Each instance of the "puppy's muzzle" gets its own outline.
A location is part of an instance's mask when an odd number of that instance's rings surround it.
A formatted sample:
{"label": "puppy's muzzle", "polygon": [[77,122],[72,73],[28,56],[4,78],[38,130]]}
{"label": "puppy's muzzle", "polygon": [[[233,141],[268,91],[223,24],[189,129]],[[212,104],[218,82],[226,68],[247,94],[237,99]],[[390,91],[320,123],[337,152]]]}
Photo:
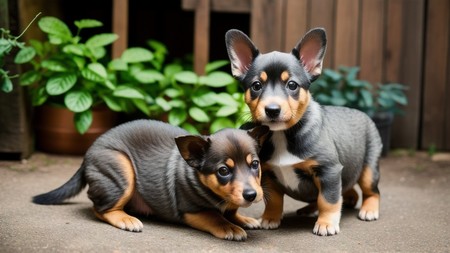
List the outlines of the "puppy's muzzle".
{"label": "puppy's muzzle", "polygon": [[281,111],[281,107],[277,104],[270,104],[265,107],[265,111],[266,115],[272,120],[275,120],[279,116]]}

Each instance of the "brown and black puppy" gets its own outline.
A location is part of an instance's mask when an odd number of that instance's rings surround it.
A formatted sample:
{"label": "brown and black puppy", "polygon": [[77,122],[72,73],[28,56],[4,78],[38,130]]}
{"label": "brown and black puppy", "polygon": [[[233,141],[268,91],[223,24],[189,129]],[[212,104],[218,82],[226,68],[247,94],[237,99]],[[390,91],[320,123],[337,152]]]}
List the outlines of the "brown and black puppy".
{"label": "brown and black puppy", "polygon": [[58,204],[76,195],[88,184],[88,196],[93,201],[95,214],[100,219],[120,229],[138,232],[144,227],[141,221],[126,212],[131,212],[140,215],[153,215],[168,221],[184,223],[194,228],[208,232],[219,238],[238,241],[246,239],[247,234],[241,227],[256,228],[260,225],[257,220],[239,215],[236,210],[240,207],[247,207],[263,198],[263,193],[260,185],[261,169],[258,154],[261,142],[270,129],[266,127],[257,127],[249,131],[233,129],[225,129],[209,136],[188,135],[187,131],[162,122],[149,120],[137,120],[115,127],[97,139],[87,152],[80,168],[70,180],[56,190],[33,197],[33,202],[39,204]]}
{"label": "brown and black puppy", "polygon": [[274,52],[261,54],[251,40],[243,33],[237,30],[229,30],[226,35],[226,44],[231,63],[232,73],[243,85],[245,92],[245,101],[250,109],[254,124],[270,126],[271,134],[263,145],[260,155],[263,165],[263,185],[268,184],[266,208],[262,216],[261,227],[268,229],[276,228],[280,225],[283,209],[283,195],[286,194],[294,198],[311,204],[298,212],[311,212],[318,209],[318,219],[312,232],[319,235],[336,235],[340,229],[341,208],[343,204],[354,207],[359,197],[353,187],[357,182],[362,189],[363,200],[359,215],[360,219],[369,221],[378,219],[380,195],[378,189],[379,173],[378,162],[381,152],[382,146],[379,134],[372,120],[365,114],[356,110],[342,107],[322,106],[313,100],[309,91],[310,84],[321,74],[326,45],[326,31],[319,28],[310,31],[300,40],[290,53]]}

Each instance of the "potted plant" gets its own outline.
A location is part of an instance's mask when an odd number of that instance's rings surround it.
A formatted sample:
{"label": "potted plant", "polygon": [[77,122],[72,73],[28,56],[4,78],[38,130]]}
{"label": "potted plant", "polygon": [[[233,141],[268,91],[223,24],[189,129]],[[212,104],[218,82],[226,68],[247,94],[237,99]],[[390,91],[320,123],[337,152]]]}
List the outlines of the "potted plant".
{"label": "potted plant", "polygon": [[358,79],[359,67],[346,67],[342,66],[337,71],[325,68],[322,74],[311,87],[311,91],[313,96],[320,104],[327,105],[344,106],[360,110],[368,114],[376,124],[383,142],[383,150],[382,154],[386,155],[389,150],[390,142],[390,130],[394,115],[403,113],[400,106],[405,106],[408,102],[405,94],[406,86],[397,83],[379,84],[375,87],[368,81]]}
{"label": "potted plant", "polygon": [[32,46],[22,48],[17,54],[22,56],[17,63],[21,64],[28,63],[31,68],[20,76],[20,85],[27,86],[31,97],[32,105],[37,107],[36,114],[36,122],[37,146],[42,150],[56,153],[75,154],[83,154],[97,137],[116,124],[117,111],[123,111],[128,112],[136,110],[147,112],[145,106],[148,96],[145,91],[132,85],[118,84],[115,69],[120,63],[124,68],[130,63],[153,60],[153,55],[149,50],[142,48],[130,48],[125,51],[120,59],[112,60],[108,59],[106,47],[117,39],[117,34],[107,33],[97,34],[85,40],[81,36],[82,30],[103,26],[100,21],[89,19],[75,21],[76,32],[75,36],[65,23],[54,17],[43,17],[38,22],[39,28],[47,34],[48,40],[41,42],[34,40],[27,42]]}
{"label": "potted plant", "polygon": [[[75,21],[76,32],[74,36],[68,26],[56,17],[42,17],[38,23],[39,28],[48,35],[48,40],[43,42],[32,40],[18,52],[19,58],[18,64],[27,64],[32,68],[21,75],[20,84],[28,87],[33,106],[37,107],[36,127],[37,137],[37,145],[41,150],[59,153],[82,154],[99,135],[113,126],[116,121],[110,120],[111,124],[100,127],[95,120],[103,118],[97,112],[123,112],[138,117],[142,116],[156,118],[184,128],[193,133],[205,133],[214,132],[225,127],[238,127],[245,122],[248,111],[241,92],[238,92],[238,84],[230,74],[219,70],[222,67],[228,65],[228,61],[217,61],[209,63],[206,67],[206,75],[200,76],[193,72],[191,64],[184,64],[179,61],[169,64],[164,64],[168,49],[160,42],[153,40],[147,41],[150,49],[138,47],[127,48],[118,59],[108,59],[106,47],[117,39],[117,35],[109,33],[95,35],[85,40],[81,36],[84,29],[99,27],[103,24],[96,20],[87,19]],[[72,128],[68,136],[49,137],[50,132],[65,133],[62,127]],[[74,152],[66,149],[74,147],[78,148]],[[55,116],[47,111],[62,113]],[[83,144],[73,144],[81,140],[85,140]],[[56,124],[47,128],[50,122]],[[49,145],[44,140],[51,141]]]}
{"label": "potted plant", "polygon": [[154,111],[158,111],[163,115],[167,115],[167,120],[170,124],[179,126],[193,133],[212,133],[226,127],[239,127],[247,120],[244,116],[249,115],[247,106],[245,105],[242,92],[238,91],[239,87],[234,78],[229,74],[220,70],[220,68],[229,64],[229,62],[224,60],[219,60],[207,64],[205,68],[205,76],[199,76],[189,68],[183,67],[182,63],[175,63],[167,65],[164,70],[165,79],[162,84],[161,91],[157,96]]}

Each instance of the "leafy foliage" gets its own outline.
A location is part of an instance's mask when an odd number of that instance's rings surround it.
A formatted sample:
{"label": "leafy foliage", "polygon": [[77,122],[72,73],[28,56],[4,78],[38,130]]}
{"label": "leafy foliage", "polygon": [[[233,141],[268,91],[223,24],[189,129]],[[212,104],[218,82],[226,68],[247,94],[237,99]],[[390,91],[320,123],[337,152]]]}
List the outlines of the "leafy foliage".
{"label": "leafy foliage", "polygon": [[401,106],[405,106],[408,102],[405,94],[406,86],[397,83],[379,84],[375,87],[368,81],[357,79],[359,67],[340,67],[337,71],[329,69],[324,69],[322,74],[314,83],[311,87],[311,91],[316,101],[324,105],[344,106],[361,110],[371,116],[377,113],[382,112],[402,113]]}
{"label": "leafy foliage", "polygon": [[163,119],[174,125],[180,126],[193,133],[214,132],[222,128],[240,126],[244,120],[243,115],[248,115],[242,93],[238,91],[238,84],[230,74],[218,70],[228,64],[228,60],[212,62],[206,66],[206,75],[200,76],[191,70],[191,66],[177,62],[166,64],[165,61],[168,51],[164,44],[154,40],[149,40],[146,47],[132,47],[125,50],[118,59],[107,59],[107,47],[118,38],[116,34],[108,33],[97,34],[87,39],[81,38],[82,30],[103,26],[100,21],[89,19],[74,21],[76,32],[72,32],[67,24],[55,17],[43,17],[38,22],[38,26],[47,36],[48,40],[43,42],[32,40],[28,41],[29,47],[24,46],[17,55],[17,64],[28,63],[32,68],[20,76],[21,85],[28,86],[33,105],[54,104],[67,108],[75,113],[74,122],[79,133],[85,133],[92,123],[92,111],[95,106],[104,104],[113,111],[129,113],[141,112],[148,117]]}
{"label": "leafy foliage", "polygon": [[4,60],[7,55],[9,55],[14,48],[18,48],[19,50],[15,56],[14,61],[17,64],[21,64],[26,63],[32,60],[36,53],[34,48],[26,46],[24,42],[20,42],[19,39],[33,22],[40,14],[39,12],[36,16],[19,36],[15,36],[11,35],[9,30],[0,27],[0,89],[4,92],[8,93],[12,91],[13,87],[12,78],[18,77],[17,75],[11,76],[8,71],[4,68],[5,60]]}

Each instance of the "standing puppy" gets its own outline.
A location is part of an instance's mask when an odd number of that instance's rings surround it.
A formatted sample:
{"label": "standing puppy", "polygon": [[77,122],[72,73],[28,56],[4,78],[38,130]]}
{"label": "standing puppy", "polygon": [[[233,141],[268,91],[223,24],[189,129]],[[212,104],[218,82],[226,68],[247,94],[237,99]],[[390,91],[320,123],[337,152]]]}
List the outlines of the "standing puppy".
{"label": "standing puppy", "polygon": [[247,234],[241,227],[255,228],[260,225],[257,220],[239,215],[236,210],[242,206],[246,207],[262,199],[263,194],[260,184],[261,172],[258,154],[260,143],[269,130],[267,127],[257,127],[250,131],[231,129],[222,130],[210,136],[191,136],[184,130],[159,121],[145,120],[138,120],[123,124],[109,131],[97,139],[87,152],[80,168],[69,181],[57,189],[34,197],[33,202],[39,204],[57,204],[77,194],[88,184],[89,186],[88,195],[94,204],[94,212],[99,219],[121,229],[138,232],[144,227],[141,221],[126,212],[144,215],[153,215],[168,221],[184,223],[194,228],[208,232],[219,238],[230,240],[246,240]]}
{"label": "standing puppy", "polygon": [[254,123],[269,126],[271,130],[271,135],[264,144],[260,154],[263,165],[263,184],[268,185],[266,207],[261,219],[262,228],[273,229],[280,225],[283,209],[283,195],[286,194],[295,199],[312,203],[298,213],[318,211],[318,218],[312,233],[320,235],[334,235],[340,231],[341,208],[343,204],[353,207],[357,204],[358,195],[353,187],[357,182],[362,189],[363,200],[359,215],[360,219],[370,221],[378,219],[380,196],[378,188],[379,174],[378,162],[382,147],[378,131],[370,118],[360,111],[342,107],[322,106],[313,100],[309,91],[310,84],[321,74],[323,60],[326,48],[326,31],[319,28],[310,31],[300,40],[291,53],[273,52],[262,54],[245,34],[237,30],[231,30],[226,33],[226,43],[233,76],[241,82],[245,91],[245,101],[250,109]]}

